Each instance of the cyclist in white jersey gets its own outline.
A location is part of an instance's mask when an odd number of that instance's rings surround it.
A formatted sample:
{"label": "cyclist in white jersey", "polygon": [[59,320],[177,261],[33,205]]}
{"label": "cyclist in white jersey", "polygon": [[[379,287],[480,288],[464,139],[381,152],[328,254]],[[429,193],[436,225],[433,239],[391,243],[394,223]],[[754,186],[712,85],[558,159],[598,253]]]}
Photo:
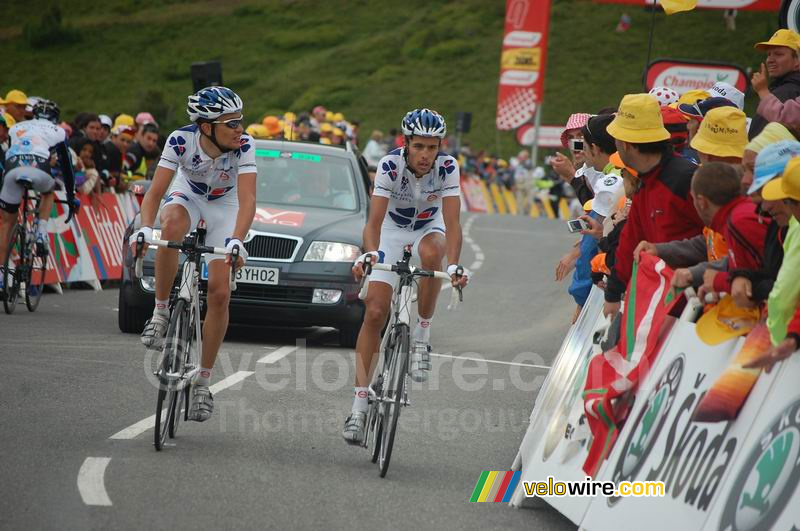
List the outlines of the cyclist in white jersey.
{"label": "cyclist in white jersey", "polygon": [[[367,252],[356,260],[352,271],[358,280],[364,275],[363,263],[367,255],[372,255],[375,262],[393,264],[401,260],[405,245],[413,245],[413,256],[418,257],[424,270],[442,270],[442,259],[447,257],[447,269],[454,285],[465,286],[468,280],[468,271],[459,280],[455,277],[462,245],[462,234],[460,222],[459,169],[455,158],[439,151],[446,132],[445,120],[437,112],[427,109],[416,109],[406,114],[401,124],[406,146],[391,152],[382,158],[378,165],[368,221],[363,233],[363,245]],[[356,377],[352,410],[345,422],[343,436],[349,444],[361,444],[364,439],[369,379],[373,358],[379,347],[380,331],[386,322],[397,277],[395,273],[373,270],[369,278],[370,286],[365,302],[366,310],[356,347]],[[431,323],[441,283],[435,279],[421,279],[419,283],[417,324],[412,335],[413,345],[410,373],[413,380],[426,382],[430,368],[430,337]]]}
{"label": "cyclist in white jersey", "polygon": [[[250,228],[255,212],[256,172],[254,140],[243,133],[242,118],[243,102],[236,93],[226,87],[207,87],[188,97],[187,111],[193,124],[173,132],[168,138],[150,187],[143,201],[141,209],[141,228],[130,239],[133,248],[139,234],[143,234],[146,242],[152,241],[153,225],[160,201],[166,195],[160,214],[162,240],[180,241],[203,219],[207,225],[206,245],[226,248],[228,253],[224,261],[206,255],[208,273],[207,313],[204,321],[201,366],[193,385],[189,414],[190,419],[202,422],[208,419],[213,411],[213,397],[208,388],[212,369],[228,325],[229,284],[231,256],[234,246],[238,246],[240,255],[238,266],[244,265],[247,254],[242,242]],[[153,315],[148,321],[142,334],[142,343],[149,348],[161,346],[169,321],[169,296],[178,269],[178,250],[158,248],[156,255],[156,302]]]}
{"label": "cyclist in white jersey", "polygon": [[[74,187],[75,179],[65,131],[57,125],[60,113],[58,106],[54,102],[41,99],[32,108],[33,119],[15,124],[9,131],[11,145],[5,156],[4,170],[5,174],[0,195],[0,261],[5,261],[11,229],[16,221],[24,190],[25,184],[30,184],[34,190],[41,193],[41,198],[36,238],[37,254],[43,257],[48,251],[48,241],[47,224],[54,200],[54,191],[56,182],[51,173],[51,156],[55,153],[60,167],[68,200],[69,212],[67,223],[77,211],[78,204],[74,197]],[[38,289],[32,286],[28,290]]]}

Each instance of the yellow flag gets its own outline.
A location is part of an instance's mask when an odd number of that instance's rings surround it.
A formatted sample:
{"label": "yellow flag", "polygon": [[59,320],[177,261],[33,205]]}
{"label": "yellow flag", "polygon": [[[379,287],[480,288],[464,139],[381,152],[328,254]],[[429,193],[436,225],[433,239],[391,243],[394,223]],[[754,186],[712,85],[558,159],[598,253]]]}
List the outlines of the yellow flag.
{"label": "yellow flag", "polygon": [[695,9],[697,5],[697,0],[661,0],[660,3],[664,10],[667,15],[671,15],[675,13],[685,11],[689,11]]}

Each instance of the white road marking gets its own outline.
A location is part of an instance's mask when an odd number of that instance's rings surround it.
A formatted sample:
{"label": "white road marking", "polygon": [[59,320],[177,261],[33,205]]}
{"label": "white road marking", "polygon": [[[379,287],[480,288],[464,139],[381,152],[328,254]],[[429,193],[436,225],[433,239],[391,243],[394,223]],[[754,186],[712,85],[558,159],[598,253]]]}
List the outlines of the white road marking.
{"label": "white road marking", "polygon": [[257,361],[257,363],[271,364],[276,362],[297,350],[297,346],[284,346],[271,353],[266,355]]}
{"label": "white road marking", "polygon": [[[118,440],[125,440],[132,439],[152,428],[155,420],[155,415],[152,415],[116,433],[108,438]],[[209,387],[210,391],[215,394],[242,381],[254,373],[254,371],[239,371]]]}
{"label": "white road marking", "polygon": [[507,365],[527,367],[548,370],[552,368],[550,366],[531,364],[487,359],[453,355],[441,354],[430,352],[431,356],[448,358],[469,360],[481,362],[500,364]]}
{"label": "white road marking", "polygon": [[96,506],[111,506],[112,503],[106,491],[104,484],[104,476],[107,466],[112,459],[108,457],[87,457],[84,461],[78,473],[77,480],[77,486],[84,504]]}

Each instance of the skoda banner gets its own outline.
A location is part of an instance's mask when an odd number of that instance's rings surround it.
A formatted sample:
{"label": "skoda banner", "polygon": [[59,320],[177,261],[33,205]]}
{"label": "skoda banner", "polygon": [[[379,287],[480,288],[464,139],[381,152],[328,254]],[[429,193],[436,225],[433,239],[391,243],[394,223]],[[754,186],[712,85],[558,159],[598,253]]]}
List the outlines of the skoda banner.
{"label": "skoda banner", "polygon": [[694,323],[680,319],[675,326],[647,380],[637,393],[636,403],[615,446],[599,476],[601,481],[663,481],[666,496],[643,498],[598,498],[592,504],[582,525],[589,531],[611,529],[620,521],[646,521],[648,530],[700,529],[713,507],[722,497],[722,486],[742,452],[752,427],[753,420],[763,413],[775,374],[761,374],[736,419],[717,422],[699,422],[695,420],[704,405],[703,398],[724,373],[741,348],[744,339],[736,338],[715,346],[706,345],[696,336]]}
{"label": "skoda banner", "polygon": [[745,72],[738,66],[731,64],[669,59],[658,59],[650,63],[645,75],[646,90],[649,90],[657,86],[663,86],[672,89],[681,94],[691,90],[709,90],[716,82],[724,82],[732,85],[744,93],[747,88],[747,77]]}
{"label": "skoda banner", "polygon": [[502,49],[497,108],[496,126],[501,130],[512,130],[529,121],[533,118],[537,104],[542,100],[544,75],[547,52],[547,37],[550,7],[550,0],[506,0],[505,30]]}

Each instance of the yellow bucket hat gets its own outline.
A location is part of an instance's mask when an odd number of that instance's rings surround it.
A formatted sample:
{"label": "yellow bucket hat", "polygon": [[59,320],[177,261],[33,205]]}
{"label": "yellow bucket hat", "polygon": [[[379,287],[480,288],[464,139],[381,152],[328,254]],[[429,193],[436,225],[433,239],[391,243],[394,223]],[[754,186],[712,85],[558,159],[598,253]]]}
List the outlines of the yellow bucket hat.
{"label": "yellow bucket hat", "polygon": [[718,345],[730,339],[746,334],[756,326],[760,319],[760,312],[759,308],[749,309],[742,308],[736,305],[731,296],[727,296],[722,299],[699,319],[696,325],[696,333],[703,342],[709,345]]}
{"label": "yellow bucket hat", "polygon": [[800,35],[789,29],[778,29],[772,36],[769,41],[756,43],[754,47],[758,50],[763,51],[767,51],[769,47],[787,47],[796,51],[800,51]]}
{"label": "yellow bucket hat", "polygon": [[772,180],[766,184],[762,190],[762,198],[769,201],[775,201],[789,198],[800,202],[800,157],[796,157],[789,160],[784,170],[782,177]]}
{"label": "yellow bucket hat", "polygon": [[120,126],[124,126],[135,127],[135,121],[133,116],[126,114],[121,114],[116,117],[112,128],[116,128]]}
{"label": "yellow bucket hat", "polygon": [[16,89],[12,89],[7,93],[6,97],[2,100],[0,100],[0,104],[10,104],[27,105],[28,103],[26,94],[20,90]]}
{"label": "yellow bucket hat", "polygon": [[746,116],[739,108],[726,106],[713,109],[706,114],[700,126],[699,130],[690,143],[692,148],[705,154],[721,157],[742,157],[748,141],[746,127]]}
{"label": "yellow bucket hat", "polygon": [[16,121],[11,114],[7,113],[0,112],[0,120],[1,120],[5,123],[6,127],[10,129],[12,127],[16,124]]}
{"label": "yellow bucket hat", "polygon": [[635,143],[648,143],[669,140],[670,134],[664,126],[659,104],[653,97],[645,93],[639,94],[629,94],[623,97],[615,118],[607,127],[607,132],[616,139],[624,142]]}
{"label": "yellow bucket hat", "polygon": [[707,91],[696,89],[690,90],[681,95],[677,103],[678,105],[685,104],[694,105],[698,101],[707,99],[711,97]]}

